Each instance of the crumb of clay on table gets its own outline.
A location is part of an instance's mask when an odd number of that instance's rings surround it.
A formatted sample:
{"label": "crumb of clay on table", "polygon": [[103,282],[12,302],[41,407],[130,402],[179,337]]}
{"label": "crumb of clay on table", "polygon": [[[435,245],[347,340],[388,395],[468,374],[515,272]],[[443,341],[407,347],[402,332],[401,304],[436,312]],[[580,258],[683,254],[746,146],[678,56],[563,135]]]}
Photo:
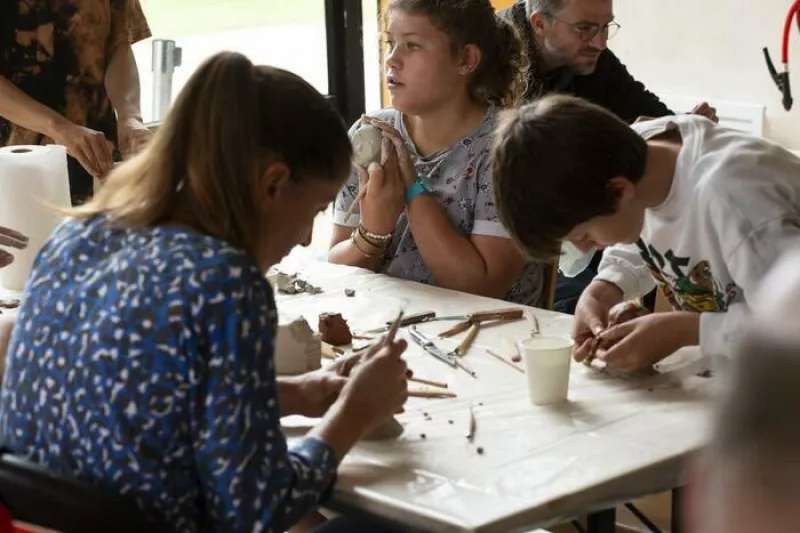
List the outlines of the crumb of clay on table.
{"label": "crumb of clay on table", "polygon": [[267,278],[270,283],[279,293],[286,294],[298,294],[303,293],[314,294],[318,294],[323,292],[321,288],[310,283],[296,274],[290,275],[280,271],[274,270],[267,273]]}

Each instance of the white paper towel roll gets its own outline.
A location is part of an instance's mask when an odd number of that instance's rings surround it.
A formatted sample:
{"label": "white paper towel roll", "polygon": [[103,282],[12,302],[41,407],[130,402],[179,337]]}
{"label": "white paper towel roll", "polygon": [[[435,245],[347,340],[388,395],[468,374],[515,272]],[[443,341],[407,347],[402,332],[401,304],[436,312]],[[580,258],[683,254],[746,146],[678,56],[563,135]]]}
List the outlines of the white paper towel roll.
{"label": "white paper towel roll", "polygon": [[50,234],[64,217],[49,207],[67,208],[71,205],[66,153],[66,148],[58,145],[42,146],[11,146],[0,148],[0,225],[14,229],[30,237],[29,246],[24,250],[7,250],[15,256],[14,262],[9,266],[0,270],[0,282],[8,290],[22,290],[32,267],[36,255]]}

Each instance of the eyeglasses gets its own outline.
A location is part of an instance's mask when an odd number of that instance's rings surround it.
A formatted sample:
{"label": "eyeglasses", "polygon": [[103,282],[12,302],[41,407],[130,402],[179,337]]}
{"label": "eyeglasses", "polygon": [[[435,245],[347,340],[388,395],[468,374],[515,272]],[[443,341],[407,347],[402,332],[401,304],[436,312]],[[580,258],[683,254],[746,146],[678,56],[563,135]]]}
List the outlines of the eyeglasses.
{"label": "eyeglasses", "polygon": [[601,32],[606,41],[616,35],[621,26],[614,21],[603,25],[587,22],[581,22],[573,23],[564,21],[551,14],[548,13],[545,15],[554,20],[571,27],[584,42],[588,42],[595,38]]}

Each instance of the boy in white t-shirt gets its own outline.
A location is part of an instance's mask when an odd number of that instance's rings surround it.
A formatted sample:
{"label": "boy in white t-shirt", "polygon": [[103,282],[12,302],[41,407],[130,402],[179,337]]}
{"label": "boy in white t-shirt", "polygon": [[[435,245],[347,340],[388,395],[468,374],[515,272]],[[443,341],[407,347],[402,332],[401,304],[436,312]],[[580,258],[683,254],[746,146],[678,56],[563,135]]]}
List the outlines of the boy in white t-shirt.
{"label": "boy in white t-shirt", "polygon": [[[574,97],[554,95],[506,113],[499,126],[493,150],[495,190],[500,217],[520,246],[534,258],[551,259],[558,256],[562,241],[569,241],[581,250],[606,249],[598,274],[583,294],[576,308],[574,332],[576,360],[595,355],[623,371],[647,368],[684,346],[699,345],[705,355],[726,355],[734,338],[747,319],[747,297],[783,251],[800,243],[800,159],[768,140],[713,124],[709,119],[692,115],[666,117],[629,126],[604,109]],[[607,329],[608,310],[618,302],[647,294],[658,283],[676,311],[649,315]]]}

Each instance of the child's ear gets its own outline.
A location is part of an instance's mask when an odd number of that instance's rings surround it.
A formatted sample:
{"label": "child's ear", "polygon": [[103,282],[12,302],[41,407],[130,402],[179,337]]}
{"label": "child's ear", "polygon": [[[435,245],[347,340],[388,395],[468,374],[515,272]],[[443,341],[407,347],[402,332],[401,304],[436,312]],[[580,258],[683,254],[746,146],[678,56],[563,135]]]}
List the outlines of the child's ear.
{"label": "child's ear", "polygon": [[290,171],[287,165],[282,162],[271,162],[267,167],[263,173],[257,185],[257,194],[263,203],[268,203],[278,199],[284,187],[288,185],[290,178]]}
{"label": "child's ear", "polygon": [[618,203],[623,204],[631,202],[636,196],[636,187],[633,182],[623,177],[614,177],[609,182],[609,187],[615,190]]}
{"label": "child's ear", "polygon": [[480,48],[474,44],[467,44],[464,48],[462,56],[460,71],[462,75],[468,75],[474,72],[478,68],[482,56]]}

